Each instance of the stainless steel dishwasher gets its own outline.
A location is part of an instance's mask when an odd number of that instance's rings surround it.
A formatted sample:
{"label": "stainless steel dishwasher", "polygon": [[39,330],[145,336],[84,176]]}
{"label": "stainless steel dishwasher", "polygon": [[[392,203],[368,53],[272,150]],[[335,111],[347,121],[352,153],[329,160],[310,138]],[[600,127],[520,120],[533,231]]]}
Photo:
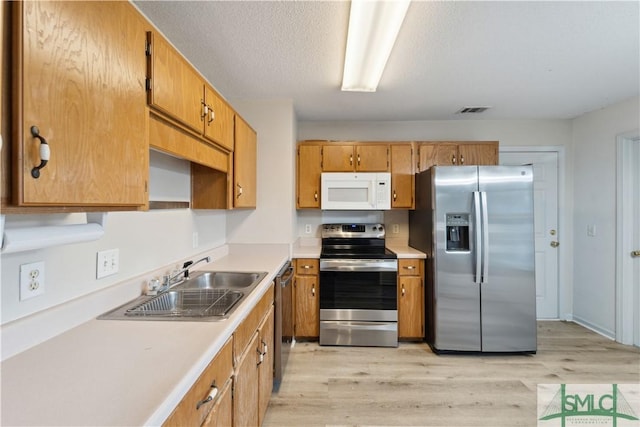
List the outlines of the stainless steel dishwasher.
{"label": "stainless steel dishwasher", "polygon": [[288,260],[275,277],[275,315],[274,338],[274,391],[278,391],[286,365],[291,345],[291,337],[288,333],[283,335],[283,323],[291,323],[292,303],[292,299],[291,284],[293,276],[293,268],[291,262]]}

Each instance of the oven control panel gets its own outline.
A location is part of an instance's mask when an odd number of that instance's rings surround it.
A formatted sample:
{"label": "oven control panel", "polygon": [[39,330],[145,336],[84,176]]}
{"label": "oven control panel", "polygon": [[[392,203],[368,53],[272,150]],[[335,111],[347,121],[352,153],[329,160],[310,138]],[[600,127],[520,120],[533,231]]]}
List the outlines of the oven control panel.
{"label": "oven control panel", "polygon": [[384,239],[385,235],[385,231],[384,224],[378,223],[355,224],[353,223],[338,223],[334,224],[322,224],[321,233],[321,238],[379,238]]}

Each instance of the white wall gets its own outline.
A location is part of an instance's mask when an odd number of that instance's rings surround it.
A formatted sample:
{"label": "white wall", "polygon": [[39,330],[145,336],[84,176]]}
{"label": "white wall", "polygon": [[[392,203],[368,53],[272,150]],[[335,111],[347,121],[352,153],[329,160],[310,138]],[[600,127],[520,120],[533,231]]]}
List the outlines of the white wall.
{"label": "white wall", "polygon": [[[206,211],[200,212],[182,209],[141,212],[112,212],[107,215],[105,235],[98,241],[60,246],[38,250],[0,255],[1,270],[1,325],[8,322],[89,294],[128,279],[176,262],[189,256],[225,244],[225,211]],[[45,294],[22,302],[19,299],[19,269],[21,264],[45,261]],[[12,227],[58,223],[81,223],[85,221],[85,214],[53,215],[7,215],[7,228]],[[96,251],[118,248],[120,265],[118,274],[96,280]],[[192,236],[194,232],[198,232],[199,248],[192,248]]]}
{"label": "white wall", "polygon": [[263,100],[259,101],[233,100],[234,108],[248,121],[258,134],[257,149],[257,210],[240,210],[230,211],[227,215],[227,238],[229,243],[292,243],[296,238],[295,191],[295,146],[296,122],[292,100]]}
{"label": "white wall", "polygon": [[[616,195],[616,135],[640,128],[640,116],[639,99],[637,98],[597,111],[586,114],[573,120],[573,139],[575,148],[573,156],[575,174],[573,183],[574,213],[574,319],[610,337],[615,337],[615,275]],[[596,226],[596,233],[594,237],[587,236],[587,227],[590,223]]]}

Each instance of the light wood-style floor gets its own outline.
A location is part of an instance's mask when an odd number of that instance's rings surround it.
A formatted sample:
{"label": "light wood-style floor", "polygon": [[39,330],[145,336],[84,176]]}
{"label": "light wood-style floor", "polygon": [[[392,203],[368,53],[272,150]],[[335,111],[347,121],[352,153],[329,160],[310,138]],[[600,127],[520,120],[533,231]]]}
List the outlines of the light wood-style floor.
{"label": "light wood-style floor", "polygon": [[545,321],[538,323],[538,352],[534,355],[436,355],[424,343],[401,343],[398,348],[322,347],[314,342],[298,342],[292,350],[279,391],[273,394],[264,422],[263,427],[301,426],[535,426],[537,416],[537,384],[580,384],[640,383],[640,348],[618,344],[574,323]]}

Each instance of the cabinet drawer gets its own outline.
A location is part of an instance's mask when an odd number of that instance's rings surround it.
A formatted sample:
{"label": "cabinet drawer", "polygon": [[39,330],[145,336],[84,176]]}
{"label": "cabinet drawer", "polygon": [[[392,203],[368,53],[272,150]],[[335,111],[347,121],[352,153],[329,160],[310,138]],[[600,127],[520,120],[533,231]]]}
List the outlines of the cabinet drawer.
{"label": "cabinet drawer", "polygon": [[274,288],[272,283],[267,291],[249,314],[236,329],[233,335],[233,348],[234,366],[237,366],[239,359],[255,333],[262,320],[266,315],[273,304],[274,298]]}
{"label": "cabinet drawer", "polygon": [[218,396],[222,393],[223,387],[231,377],[233,372],[232,359],[232,339],[229,339],[184,397],[162,426],[180,426],[189,425],[200,426],[218,400],[216,397],[209,402],[202,404],[198,407],[199,403],[206,399],[214,383],[218,390]]}
{"label": "cabinet drawer", "polygon": [[417,276],[421,275],[422,259],[398,259],[398,275],[403,276]]}
{"label": "cabinet drawer", "polygon": [[319,259],[304,259],[296,259],[296,270],[295,275],[315,275],[319,274]]}

